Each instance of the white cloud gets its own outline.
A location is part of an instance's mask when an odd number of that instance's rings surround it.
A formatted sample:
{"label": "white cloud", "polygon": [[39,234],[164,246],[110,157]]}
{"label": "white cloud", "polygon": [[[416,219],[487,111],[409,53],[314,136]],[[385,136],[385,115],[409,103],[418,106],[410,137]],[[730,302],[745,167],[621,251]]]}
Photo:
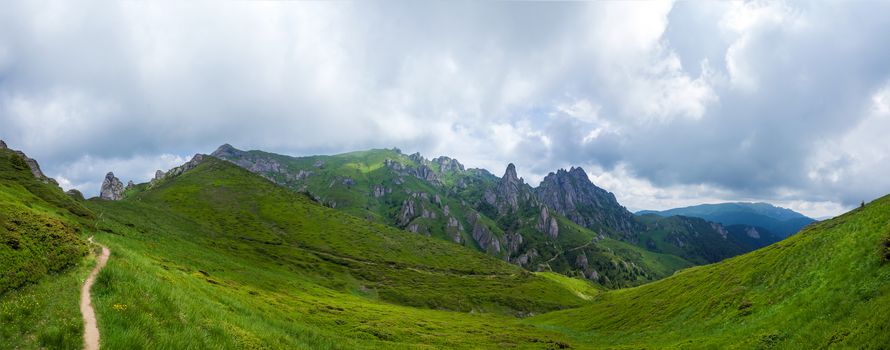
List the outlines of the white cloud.
{"label": "white cloud", "polygon": [[268,3],[62,3],[8,2],[0,16],[0,137],[38,159],[47,171],[92,194],[107,169],[138,180],[165,162],[161,156],[209,152],[225,141],[235,146],[297,155],[394,146],[431,155],[448,155],[499,174],[512,161],[532,181],[557,168],[580,164],[595,165],[627,195],[630,205],[654,206],[708,199],[757,198],[810,203],[846,203],[890,190],[890,184],[868,174],[883,174],[887,125],[881,115],[890,109],[886,89],[890,49],[881,34],[889,30],[882,3],[798,3],[788,2],[700,3],[641,2],[541,3],[272,2]]}

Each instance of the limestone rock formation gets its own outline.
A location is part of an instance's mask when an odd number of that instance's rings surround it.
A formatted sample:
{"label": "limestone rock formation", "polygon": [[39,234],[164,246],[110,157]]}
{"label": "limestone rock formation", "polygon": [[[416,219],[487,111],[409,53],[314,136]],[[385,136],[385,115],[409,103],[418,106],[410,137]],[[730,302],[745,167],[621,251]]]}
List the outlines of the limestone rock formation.
{"label": "limestone rock formation", "polygon": [[120,200],[123,198],[124,186],[122,182],[116,177],[113,172],[108,172],[102,184],[99,197],[106,200]]}
{"label": "limestone rock formation", "polygon": [[578,224],[596,231],[601,231],[605,230],[615,232],[622,238],[633,241],[636,232],[642,229],[641,225],[636,222],[632,213],[620,205],[613,194],[594,185],[582,168],[573,167],[568,171],[561,169],[555,173],[551,173],[546,176],[539,187],[535,189],[535,193],[542,203],[559,214]]}
{"label": "limestone rock formation", "polygon": [[537,206],[537,201],[532,194],[532,188],[517,176],[515,165],[510,163],[507,168],[504,175],[499,181],[496,188],[486,190],[483,196],[484,201],[497,208],[500,215],[506,214],[511,211],[515,212],[519,210],[519,202],[530,201],[532,205]]}

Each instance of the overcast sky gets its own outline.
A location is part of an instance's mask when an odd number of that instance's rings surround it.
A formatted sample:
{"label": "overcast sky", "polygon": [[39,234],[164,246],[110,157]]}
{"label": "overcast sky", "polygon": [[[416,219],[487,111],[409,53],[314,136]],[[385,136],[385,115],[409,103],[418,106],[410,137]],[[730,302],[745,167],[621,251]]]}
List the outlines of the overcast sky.
{"label": "overcast sky", "polygon": [[833,215],[890,191],[890,2],[599,2],[595,3],[369,2],[48,2],[28,0],[0,5],[0,139],[38,159],[46,173],[67,187],[95,196],[106,171],[112,170],[123,180],[147,181],[156,169],[170,169],[197,153],[209,153],[222,143],[292,155],[329,154],[368,148],[396,147],[428,156],[449,155],[472,167],[482,167],[499,175],[511,161],[526,180],[536,186],[544,175],[561,167],[583,166],[596,184],[612,192],[630,209],[660,209],[700,203],[736,200],[773,202],[815,217]]}

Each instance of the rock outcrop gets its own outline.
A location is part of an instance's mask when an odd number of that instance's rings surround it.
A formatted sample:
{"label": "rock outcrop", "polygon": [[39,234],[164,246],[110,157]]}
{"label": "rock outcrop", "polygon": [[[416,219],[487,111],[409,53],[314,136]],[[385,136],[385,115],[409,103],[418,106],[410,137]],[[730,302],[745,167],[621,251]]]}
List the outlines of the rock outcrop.
{"label": "rock outcrop", "polygon": [[193,169],[203,162],[204,158],[204,154],[195,154],[191,160],[178,167],[174,168],[167,172],[164,176],[165,178],[178,176],[187,171]]}
{"label": "rock outcrop", "polygon": [[443,156],[439,156],[441,157],[434,158],[431,162],[437,166],[440,173],[455,172],[462,172],[466,170],[463,165],[455,159],[449,157]]}
{"label": "rock outcrop", "polygon": [[561,215],[582,226],[598,231],[610,231],[618,233],[621,238],[633,241],[636,233],[643,228],[636,222],[632,213],[620,205],[613,194],[594,185],[582,168],[573,167],[568,171],[561,169],[555,173],[551,173],[546,176],[539,187],[534,190],[538,199],[545,205]]}
{"label": "rock outcrop", "polygon": [[24,152],[10,149],[4,141],[0,140],[0,150],[7,149],[12,151],[22,158],[35,178],[41,182],[58,186],[58,184],[55,180],[51,178],[46,176],[42,171],[37,161],[27,156]]}
{"label": "rock outcrop", "polygon": [[520,203],[524,201],[531,201],[531,204],[537,206],[536,200],[532,195],[532,189],[529,185],[525,184],[523,180],[517,176],[515,165],[510,163],[506,169],[505,173],[499,181],[496,188],[486,190],[483,196],[483,200],[489,204],[497,208],[499,216],[512,212],[518,211]]}
{"label": "rock outcrop", "polygon": [[108,172],[101,186],[99,198],[106,200],[119,200],[123,199],[124,186],[122,182],[115,176],[113,172]]}
{"label": "rock outcrop", "polygon": [[473,226],[472,231],[472,236],[481,249],[492,254],[499,254],[501,251],[501,243],[498,238],[485,224],[478,213],[471,213],[468,218],[469,223]]}

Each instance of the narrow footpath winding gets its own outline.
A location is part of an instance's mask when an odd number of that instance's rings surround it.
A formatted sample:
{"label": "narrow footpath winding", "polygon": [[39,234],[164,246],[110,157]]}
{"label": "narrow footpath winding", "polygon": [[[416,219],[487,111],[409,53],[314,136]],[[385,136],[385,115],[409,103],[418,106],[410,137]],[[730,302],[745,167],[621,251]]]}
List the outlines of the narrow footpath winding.
{"label": "narrow footpath winding", "polygon": [[80,308],[84,321],[84,350],[98,350],[100,337],[96,319],[95,311],[91,302],[91,288],[99,272],[106,264],[110,255],[110,251],[106,246],[99,244],[93,242],[93,237],[89,237],[90,244],[98,244],[102,249],[102,253],[98,258],[96,265],[83,285],[81,293]]}

